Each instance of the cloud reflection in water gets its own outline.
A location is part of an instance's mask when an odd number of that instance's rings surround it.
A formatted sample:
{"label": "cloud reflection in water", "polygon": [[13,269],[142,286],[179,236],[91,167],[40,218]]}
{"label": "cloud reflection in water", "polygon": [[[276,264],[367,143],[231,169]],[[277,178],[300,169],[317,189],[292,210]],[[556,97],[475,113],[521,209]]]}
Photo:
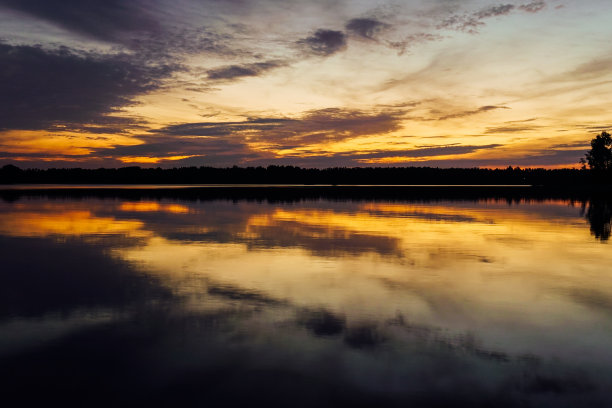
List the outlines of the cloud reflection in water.
{"label": "cloud reflection in water", "polygon": [[[25,402],[44,396],[97,405],[137,403],[194,405],[209,404],[240,405],[247,401],[281,405],[336,406],[340,405],[497,406],[604,406],[611,402],[605,390],[612,382],[611,324],[612,284],[606,275],[611,256],[607,247],[589,234],[579,207],[563,201],[514,204],[492,201],[391,202],[307,201],[283,204],[241,201],[176,201],[68,200],[21,200],[0,204],[0,250],[6,266],[1,273],[0,380]],[[48,330],[50,322],[67,330]]]}

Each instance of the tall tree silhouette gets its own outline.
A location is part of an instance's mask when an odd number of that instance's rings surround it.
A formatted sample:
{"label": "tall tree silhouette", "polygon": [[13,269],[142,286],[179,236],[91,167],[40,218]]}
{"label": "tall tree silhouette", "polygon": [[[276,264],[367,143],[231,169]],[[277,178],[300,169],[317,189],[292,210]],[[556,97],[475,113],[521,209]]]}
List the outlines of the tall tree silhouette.
{"label": "tall tree silhouette", "polygon": [[590,169],[598,172],[602,172],[612,170],[612,153],[611,149],[612,143],[612,138],[610,134],[604,131],[591,140],[591,150],[585,154],[585,158],[580,160],[584,168],[586,168],[587,163]]}

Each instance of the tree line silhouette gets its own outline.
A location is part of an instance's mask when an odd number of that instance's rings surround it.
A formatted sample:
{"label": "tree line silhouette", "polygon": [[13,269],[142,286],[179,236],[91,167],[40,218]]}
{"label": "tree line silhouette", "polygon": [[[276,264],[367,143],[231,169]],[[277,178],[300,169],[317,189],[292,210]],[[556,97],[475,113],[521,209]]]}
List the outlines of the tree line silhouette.
{"label": "tree line silhouette", "polygon": [[592,182],[590,174],[587,170],[573,169],[553,169],[509,167],[505,169],[409,167],[365,167],[303,168],[292,166],[240,167],[236,166],[224,168],[206,167],[184,167],[167,169],[131,167],[89,169],[77,168],[21,169],[12,165],[6,165],[0,169],[0,184],[24,183],[97,184],[307,184],[390,185],[547,185],[580,184]]}

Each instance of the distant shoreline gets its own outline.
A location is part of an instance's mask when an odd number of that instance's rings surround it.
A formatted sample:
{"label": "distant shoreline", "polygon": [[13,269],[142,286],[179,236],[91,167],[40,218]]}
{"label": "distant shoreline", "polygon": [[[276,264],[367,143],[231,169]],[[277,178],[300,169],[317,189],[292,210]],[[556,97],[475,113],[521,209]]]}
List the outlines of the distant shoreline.
{"label": "distant shoreline", "polygon": [[74,168],[46,169],[21,169],[15,166],[9,165],[0,168],[0,184],[35,184],[112,185],[116,184],[149,185],[241,185],[245,186],[258,185],[367,185],[388,186],[392,185],[413,186],[420,185],[439,186],[464,185],[462,186],[557,185],[564,186],[573,185],[578,186],[608,182],[609,175],[597,175],[589,171],[578,169],[554,169],[509,167],[505,169],[408,167],[371,167],[303,168],[291,166],[239,167],[218,168],[212,167],[186,167],[169,169],[132,167],[89,169]]}

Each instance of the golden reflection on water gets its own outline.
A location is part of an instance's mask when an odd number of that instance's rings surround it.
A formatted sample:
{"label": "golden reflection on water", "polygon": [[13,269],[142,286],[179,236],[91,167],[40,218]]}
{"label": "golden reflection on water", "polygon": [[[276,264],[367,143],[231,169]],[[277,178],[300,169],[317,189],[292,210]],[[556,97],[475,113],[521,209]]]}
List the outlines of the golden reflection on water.
{"label": "golden reflection on water", "polygon": [[144,202],[125,202],[121,203],[119,207],[119,211],[130,212],[158,212],[181,213],[189,213],[189,209],[187,206],[176,204],[160,204],[159,202],[151,201],[146,201]]}
{"label": "golden reflection on water", "polygon": [[[266,299],[296,308],[323,309],[346,317],[347,326],[387,320],[402,316],[417,324],[423,324],[458,332],[476,332],[484,342],[509,352],[546,354],[596,351],[606,347],[611,327],[612,283],[608,273],[612,257],[609,246],[593,238],[578,208],[564,201],[513,205],[497,202],[389,203],[367,202],[343,205],[315,202],[292,205],[217,202],[203,203],[87,201],[1,203],[0,235],[24,237],[75,237],[97,235],[140,238],[131,244],[111,247],[111,256],[136,266],[143,272],[159,279],[175,293],[186,296],[188,308],[199,310],[235,302],[239,297],[200,296],[225,290]],[[586,329],[590,333],[588,340],[581,337]]]}
{"label": "golden reflection on water", "polygon": [[10,236],[33,237],[62,236],[105,235],[125,234],[135,236],[144,233],[142,222],[135,220],[118,220],[112,217],[98,217],[88,210],[60,210],[56,212],[38,211],[19,211],[19,213],[0,213],[0,234]]}

